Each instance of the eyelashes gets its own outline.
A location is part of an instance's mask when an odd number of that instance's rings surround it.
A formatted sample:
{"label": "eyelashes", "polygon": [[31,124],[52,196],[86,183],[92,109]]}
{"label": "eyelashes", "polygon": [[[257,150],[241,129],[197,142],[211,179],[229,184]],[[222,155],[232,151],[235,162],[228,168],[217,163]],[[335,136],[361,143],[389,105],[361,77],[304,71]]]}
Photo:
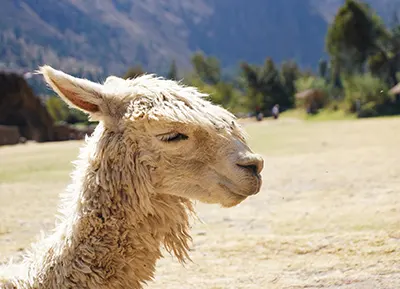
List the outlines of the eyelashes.
{"label": "eyelashes", "polygon": [[188,138],[188,136],[183,134],[174,132],[175,133],[171,133],[160,135],[157,136],[157,137],[160,141],[167,142],[177,142],[185,140],[189,139]]}

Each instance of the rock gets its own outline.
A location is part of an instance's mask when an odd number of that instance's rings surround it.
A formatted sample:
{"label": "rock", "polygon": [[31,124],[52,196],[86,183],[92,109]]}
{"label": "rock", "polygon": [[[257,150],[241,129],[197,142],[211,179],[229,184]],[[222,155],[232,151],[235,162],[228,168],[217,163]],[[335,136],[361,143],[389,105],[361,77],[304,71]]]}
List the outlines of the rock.
{"label": "rock", "polygon": [[50,141],[54,139],[53,134],[53,121],[46,109],[41,103],[39,98],[35,96],[32,90],[23,77],[15,73],[0,72],[0,125],[15,126],[19,127],[19,132],[21,136],[29,140],[40,142]]}
{"label": "rock", "polygon": [[17,126],[6,126],[0,125],[0,145],[11,145],[19,143],[20,138],[21,138],[19,130]]}

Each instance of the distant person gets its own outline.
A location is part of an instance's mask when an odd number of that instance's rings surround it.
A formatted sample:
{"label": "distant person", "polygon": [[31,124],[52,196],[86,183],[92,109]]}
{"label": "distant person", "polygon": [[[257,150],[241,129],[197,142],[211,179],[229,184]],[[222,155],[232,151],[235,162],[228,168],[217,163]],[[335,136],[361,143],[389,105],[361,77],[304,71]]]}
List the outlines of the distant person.
{"label": "distant person", "polygon": [[263,117],[263,113],[261,112],[259,112],[256,117],[257,121],[262,121]]}
{"label": "distant person", "polygon": [[272,114],[274,118],[274,119],[278,119],[279,117],[279,104],[276,104],[272,109]]}
{"label": "distant person", "polygon": [[256,120],[259,121],[261,121],[263,118],[263,113],[261,112],[261,108],[258,106],[256,106],[255,112],[256,116]]}

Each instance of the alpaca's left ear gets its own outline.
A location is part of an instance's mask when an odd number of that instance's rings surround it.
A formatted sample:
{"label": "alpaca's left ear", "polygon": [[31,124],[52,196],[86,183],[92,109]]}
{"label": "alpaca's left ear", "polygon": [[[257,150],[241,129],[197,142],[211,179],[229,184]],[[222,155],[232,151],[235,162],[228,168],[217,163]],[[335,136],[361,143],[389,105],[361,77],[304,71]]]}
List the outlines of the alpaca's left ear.
{"label": "alpaca's left ear", "polygon": [[53,69],[52,67],[46,65],[40,68],[39,72],[43,75],[46,81],[52,88],[66,103],[87,113],[92,114],[101,113],[101,107],[104,101],[103,86],[85,79],[80,79],[67,74],[61,71]]}

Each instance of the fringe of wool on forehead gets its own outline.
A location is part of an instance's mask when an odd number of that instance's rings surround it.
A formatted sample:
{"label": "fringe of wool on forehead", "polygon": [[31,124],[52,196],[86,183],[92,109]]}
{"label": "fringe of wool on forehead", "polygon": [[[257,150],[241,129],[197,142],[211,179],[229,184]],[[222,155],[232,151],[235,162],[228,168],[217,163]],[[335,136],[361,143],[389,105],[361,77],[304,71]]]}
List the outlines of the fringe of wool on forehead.
{"label": "fringe of wool on forehead", "polygon": [[236,117],[227,110],[217,105],[211,103],[208,99],[210,95],[200,92],[197,88],[183,85],[182,83],[157,77],[152,74],[146,74],[130,80],[126,80],[115,77],[109,77],[105,82],[105,92],[109,95],[115,95],[115,97],[123,97],[125,101],[130,103],[124,117],[136,119],[144,117],[158,121],[167,121],[171,122],[197,124],[205,128],[224,130],[231,133],[245,140],[246,134],[240,128],[236,121]]}

